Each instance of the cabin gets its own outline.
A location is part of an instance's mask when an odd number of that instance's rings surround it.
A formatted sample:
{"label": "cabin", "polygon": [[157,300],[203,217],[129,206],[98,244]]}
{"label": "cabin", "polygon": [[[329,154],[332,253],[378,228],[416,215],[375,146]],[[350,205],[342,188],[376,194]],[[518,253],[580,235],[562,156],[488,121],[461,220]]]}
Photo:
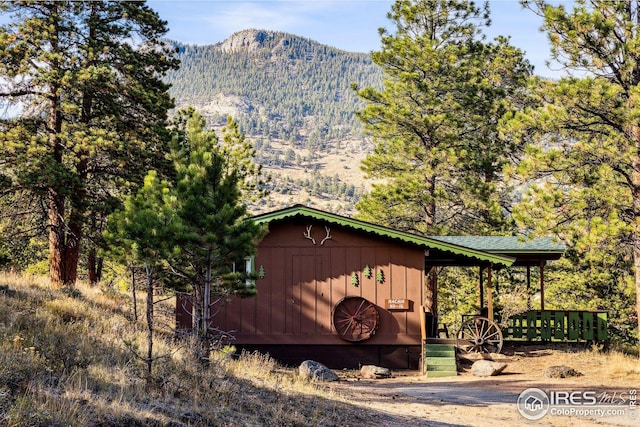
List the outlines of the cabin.
{"label": "cabin", "polygon": [[[243,299],[234,297],[220,300],[213,309],[212,327],[233,334],[232,344],[241,350],[266,352],[283,364],[294,366],[310,358],[335,369],[354,368],[370,364],[396,369],[424,370],[428,376],[441,376],[444,363],[451,363],[450,373],[455,375],[455,361],[433,360],[429,352],[442,354],[444,346],[455,347],[458,352],[471,351],[500,352],[503,339],[530,341],[603,341],[607,339],[607,311],[546,310],[544,303],[544,268],[547,263],[562,256],[565,247],[549,238],[527,239],[511,236],[421,236],[299,205],[252,217],[255,222],[267,225],[268,233],[258,244],[256,256],[246,261],[246,267],[257,273],[257,296]],[[478,268],[477,303],[479,313],[471,313],[454,336],[442,337],[437,316],[437,269],[449,266]],[[494,321],[493,294],[498,290],[494,272],[506,268],[526,268],[527,288],[534,286],[540,298],[534,303],[529,301],[530,311],[512,316],[506,328],[498,328]],[[179,294],[176,299],[177,329],[188,330],[192,328],[192,305],[187,294]],[[538,283],[531,283],[531,268],[539,268]]]}
{"label": "cabin", "polygon": [[[216,307],[212,326],[234,334],[233,344],[239,349],[264,351],[286,365],[296,365],[307,359],[313,359],[333,368],[356,368],[369,363],[396,369],[419,369],[425,332],[425,315],[433,324],[436,314],[437,289],[431,287],[425,270],[431,265],[460,264],[491,266],[509,266],[515,262],[514,257],[479,250],[443,240],[411,234],[300,205],[295,206],[256,216],[253,220],[268,226],[268,233],[258,245],[256,257],[249,263],[258,273],[256,297],[242,299],[233,297]],[[191,325],[190,307],[184,295],[178,298],[176,313],[178,329],[189,329]]]}

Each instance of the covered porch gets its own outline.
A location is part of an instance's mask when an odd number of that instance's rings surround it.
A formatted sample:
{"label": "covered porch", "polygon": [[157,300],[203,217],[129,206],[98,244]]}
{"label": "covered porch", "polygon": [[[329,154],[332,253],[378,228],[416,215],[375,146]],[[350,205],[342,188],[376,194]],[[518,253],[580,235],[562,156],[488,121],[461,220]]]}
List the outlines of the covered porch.
{"label": "covered porch", "polygon": [[[527,303],[528,311],[511,316],[501,330],[504,340],[541,341],[605,341],[608,337],[606,311],[571,310],[548,310],[545,306],[545,267],[549,262],[560,259],[565,250],[564,245],[549,238],[526,239],[515,236],[438,236],[434,239],[494,255],[510,258],[512,263],[483,261],[469,257],[452,256],[446,253],[430,253],[426,260],[426,272],[433,271],[438,267],[452,266],[478,268],[478,280],[476,291],[478,313],[469,313],[467,318],[482,316],[493,322],[495,317],[494,296],[499,292],[498,283],[494,280],[496,272],[504,268],[524,268],[526,273]],[[425,327],[427,338],[441,338],[438,326],[430,329]],[[437,313],[437,302],[435,306],[425,308],[428,312]],[[431,277],[430,281],[434,282],[437,290],[437,277]],[[537,270],[537,281],[532,280],[534,270]],[[454,335],[458,331],[448,331]],[[530,298],[535,292],[536,298]]]}

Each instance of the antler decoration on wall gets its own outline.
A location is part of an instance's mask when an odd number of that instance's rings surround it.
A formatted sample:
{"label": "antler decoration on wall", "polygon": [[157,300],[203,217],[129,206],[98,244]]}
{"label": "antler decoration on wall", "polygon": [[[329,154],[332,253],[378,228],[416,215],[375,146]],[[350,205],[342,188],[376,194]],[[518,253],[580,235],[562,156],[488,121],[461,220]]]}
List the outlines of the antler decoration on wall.
{"label": "antler decoration on wall", "polygon": [[311,233],[312,225],[308,225],[306,229],[306,233],[303,233],[304,237],[312,241],[313,245],[317,244],[316,243],[315,239],[311,237]]}
{"label": "antler decoration on wall", "polygon": [[332,238],[330,234],[330,228],[326,226],[325,227],[326,232],[326,236],[320,243],[322,246],[324,243],[324,242]]}

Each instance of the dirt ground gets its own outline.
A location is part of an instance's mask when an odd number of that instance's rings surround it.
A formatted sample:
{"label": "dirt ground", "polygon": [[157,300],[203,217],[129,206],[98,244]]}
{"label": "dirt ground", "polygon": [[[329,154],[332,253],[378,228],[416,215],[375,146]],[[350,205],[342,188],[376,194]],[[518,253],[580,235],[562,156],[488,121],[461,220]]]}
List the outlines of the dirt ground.
{"label": "dirt ground", "polygon": [[[513,348],[494,358],[509,365],[499,376],[487,377],[476,377],[469,371],[471,361],[460,363],[458,377],[428,378],[418,372],[394,371],[391,378],[376,380],[361,379],[358,372],[350,371],[339,372],[340,381],[326,385],[355,406],[371,409],[370,425],[401,426],[535,426],[640,426],[640,404],[636,407],[633,403],[636,390],[640,391],[640,362],[631,360],[613,360],[588,351],[562,351],[551,349],[539,349]],[[528,420],[519,413],[517,405],[519,394],[530,387],[543,390],[549,397],[553,391],[556,395],[572,396],[580,404],[563,407],[552,405],[546,415],[538,420]],[[577,377],[561,378],[547,378],[543,373],[549,366],[568,365],[583,375]],[[597,406],[588,405],[591,397],[596,399]],[[593,409],[608,411],[606,415]]]}

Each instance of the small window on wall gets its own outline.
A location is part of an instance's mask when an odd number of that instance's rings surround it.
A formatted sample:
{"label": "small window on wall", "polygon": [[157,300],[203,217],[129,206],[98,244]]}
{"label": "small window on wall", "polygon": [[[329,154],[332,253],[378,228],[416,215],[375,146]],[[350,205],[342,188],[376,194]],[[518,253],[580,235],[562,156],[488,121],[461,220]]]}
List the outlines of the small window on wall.
{"label": "small window on wall", "polygon": [[254,256],[249,257],[245,257],[243,263],[238,263],[234,262],[232,268],[232,272],[237,273],[245,274],[247,277],[245,282],[247,286],[252,285],[254,281],[252,278],[254,271]]}

